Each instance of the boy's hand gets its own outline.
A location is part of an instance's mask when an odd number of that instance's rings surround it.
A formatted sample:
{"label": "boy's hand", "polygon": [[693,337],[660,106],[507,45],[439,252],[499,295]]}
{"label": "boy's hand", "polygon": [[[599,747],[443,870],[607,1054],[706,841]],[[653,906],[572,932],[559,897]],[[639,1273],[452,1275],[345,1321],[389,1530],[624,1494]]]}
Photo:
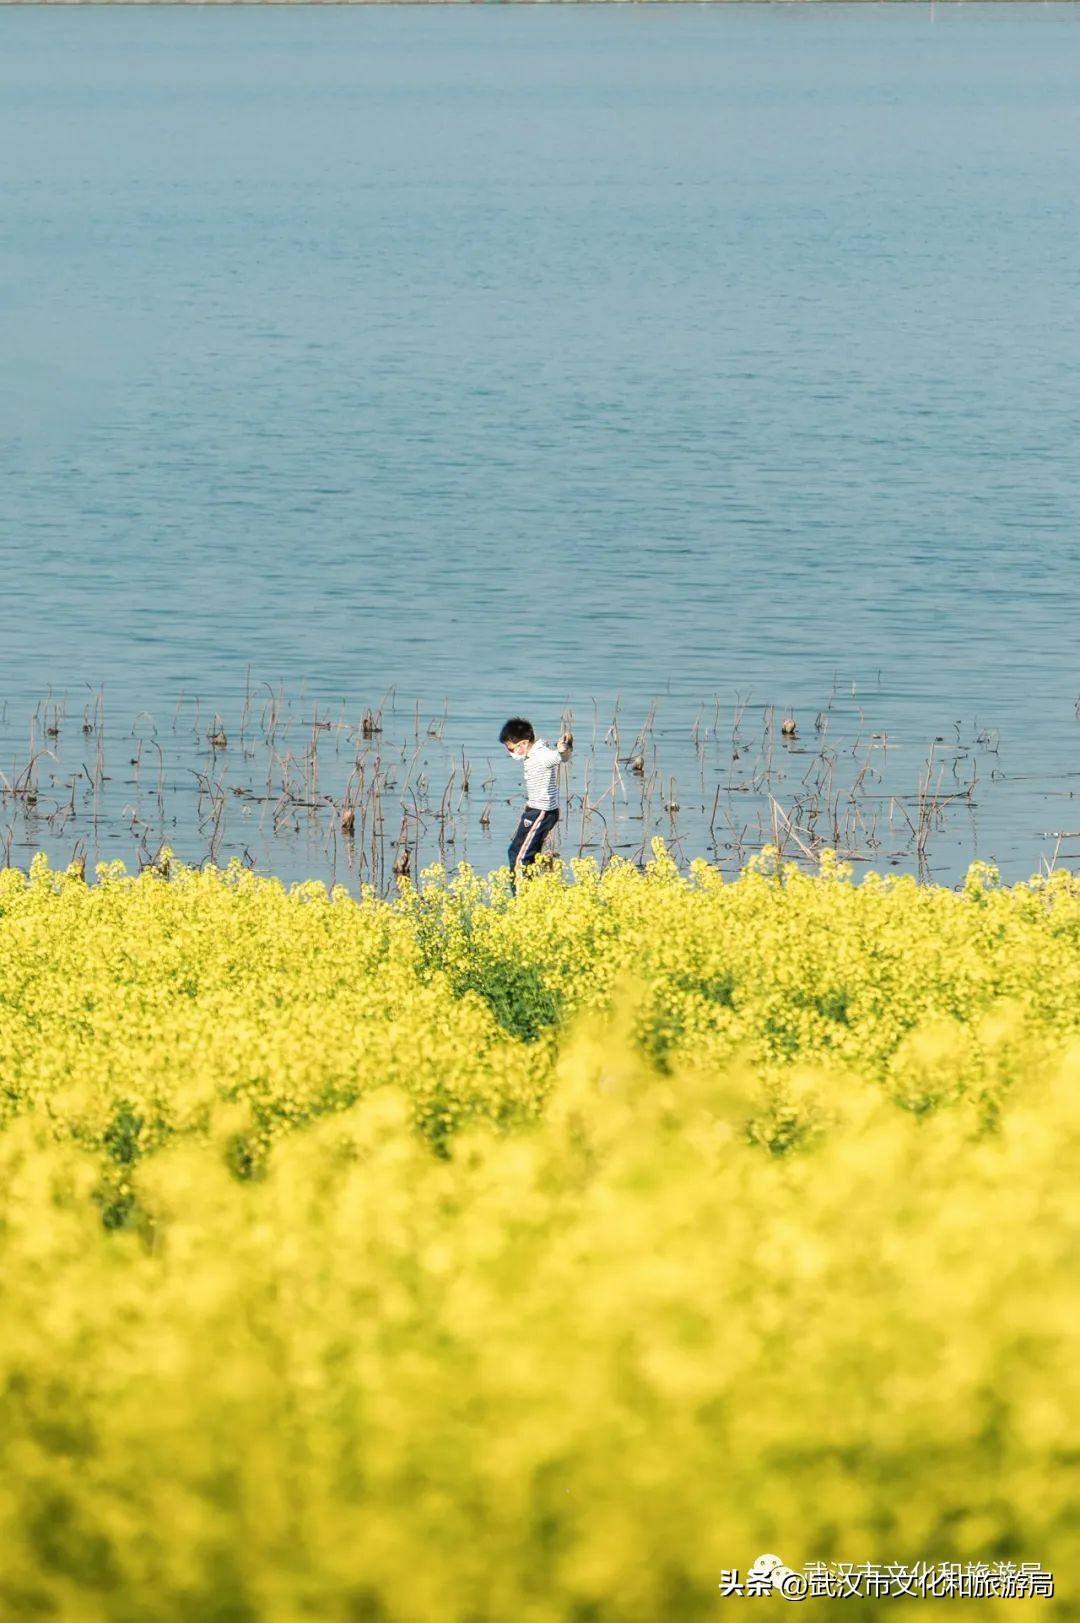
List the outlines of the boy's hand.
{"label": "boy's hand", "polygon": [[558,741],[557,746],[558,752],[563,755],[569,754],[573,746],[573,735],[569,732],[563,732]]}

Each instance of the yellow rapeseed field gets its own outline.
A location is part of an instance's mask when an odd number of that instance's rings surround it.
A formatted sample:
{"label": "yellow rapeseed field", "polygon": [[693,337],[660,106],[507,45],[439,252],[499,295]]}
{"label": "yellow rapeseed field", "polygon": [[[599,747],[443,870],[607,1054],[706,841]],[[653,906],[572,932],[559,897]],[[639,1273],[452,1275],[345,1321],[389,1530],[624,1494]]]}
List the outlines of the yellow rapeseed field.
{"label": "yellow rapeseed field", "polygon": [[[134,878],[104,864],[90,885],[46,866],[0,872],[0,1619],[202,1623],[668,1623],[784,1609],[784,1600],[722,1594],[724,1575],[771,1551],[787,1563],[1033,1563],[1054,1573],[1054,1599],[949,1600],[948,1617],[1079,1616],[1080,880],[1061,871],[1008,888],[977,864],[960,892],[869,874],[859,884],[830,854],[811,876],[764,853],[733,883],[700,862],[682,877],[658,841],[649,869],[578,862],[533,876],[512,899],[506,876],[430,870],[392,902],[170,862]],[[808,1600],[813,1615],[917,1617],[935,1601]]]}

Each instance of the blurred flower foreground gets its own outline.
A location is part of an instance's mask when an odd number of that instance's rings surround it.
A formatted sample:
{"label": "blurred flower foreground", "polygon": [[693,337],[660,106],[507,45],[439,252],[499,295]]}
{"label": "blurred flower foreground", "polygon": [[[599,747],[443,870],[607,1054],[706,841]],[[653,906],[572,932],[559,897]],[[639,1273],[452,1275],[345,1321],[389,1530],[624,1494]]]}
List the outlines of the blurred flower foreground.
{"label": "blurred flower foreground", "polygon": [[[511,899],[507,876],[428,870],[392,902],[161,860],[137,878],[104,864],[88,886],[77,872],[0,872],[0,1617],[93,1620],[661,1623],[783,1601],[719,1599],[720,1573],[778,1548],[786,1561],[1036,1561],[1055,1572],[1057,1599],[1025,1603],[1068,1615],[1079,1563],[1080,879],[1058,871],[1007,889],[978,864],[957,893],[871,873],[857,884],[831,854],[809,875],[765,852],[733,883],[699,862],[682,878],[658,841],[648,870],[582,861],[534,875]],[[951,1601],[949,1616],[1013,1616],[1014,1601]],[[918,1615],[916,1599],[889,1602],[891,1616]],[[847,1618],[882,1604],[849,1599]]]}

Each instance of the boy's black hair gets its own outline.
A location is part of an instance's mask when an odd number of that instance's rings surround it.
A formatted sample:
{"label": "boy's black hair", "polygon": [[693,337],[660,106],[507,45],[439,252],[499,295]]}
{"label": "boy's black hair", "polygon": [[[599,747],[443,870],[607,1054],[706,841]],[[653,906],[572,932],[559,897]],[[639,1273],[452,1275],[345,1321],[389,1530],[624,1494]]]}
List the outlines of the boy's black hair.
{"label": "boy's black hair", "polygon": [[508,743],[533,742],[535,738],[533,727],[529,721],[521,717],[512,717],[502,727],[499,734],[499,742],[504,745]]}

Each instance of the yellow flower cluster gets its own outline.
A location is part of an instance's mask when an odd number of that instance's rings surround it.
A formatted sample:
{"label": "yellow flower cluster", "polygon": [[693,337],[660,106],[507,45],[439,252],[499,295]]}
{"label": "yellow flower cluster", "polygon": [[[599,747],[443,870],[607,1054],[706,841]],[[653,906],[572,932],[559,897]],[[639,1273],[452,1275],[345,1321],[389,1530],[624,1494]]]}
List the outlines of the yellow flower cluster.
{"label": "yellow flower cluster", "polygon": [[[858,883],[830,856],[811,877],[765,853],[731,884],[701,863],[682,878],[658,842],[648,871],[582,862],[530,877],[512,899],[507,876],[431,870],[393,902],[168,862],[136,879],[105,865],[92,886],[46,867],[0,873],[0,1617],[92,1622],[649,1623],[719,1616],[721,1574],[775,1549],[785,1562],[1037,1562],[1054,1573],[1064,1617],[1077,1583],[1080,1190],[1080,881],[1062,872],[1006,889],[977,865],[960,893],[872,875]],[[950,1601],[950,1617],[1013,1616],[1013,1600]],[[892,1616],[922,1616],[915,1599],[889,1601]],[[845,1616],[865,1617],[882,1602],[846,1600]]]}

